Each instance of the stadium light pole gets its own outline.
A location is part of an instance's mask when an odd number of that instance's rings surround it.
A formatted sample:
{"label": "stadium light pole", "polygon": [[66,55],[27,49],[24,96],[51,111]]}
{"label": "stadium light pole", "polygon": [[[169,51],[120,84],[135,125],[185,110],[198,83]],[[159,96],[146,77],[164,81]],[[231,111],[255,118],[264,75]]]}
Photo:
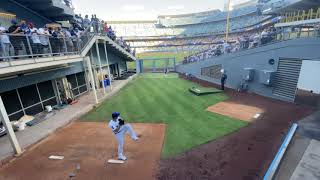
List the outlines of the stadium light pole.
{"label": "stadium light pole", "polygon": [[231,0],[228,0],[227,9],[227,16],[226,29],[225,42],[228,42],[229,34],[230,20],[230,10]]}

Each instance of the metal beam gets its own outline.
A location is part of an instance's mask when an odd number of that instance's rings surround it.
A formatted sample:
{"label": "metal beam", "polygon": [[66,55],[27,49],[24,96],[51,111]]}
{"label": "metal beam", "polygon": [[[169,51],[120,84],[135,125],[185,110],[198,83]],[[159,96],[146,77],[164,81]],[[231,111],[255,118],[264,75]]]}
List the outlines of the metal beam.
{"label": "metal beam", "polygon": [[89,75],[91,83],[92,88],[94,95],[96,105],[97,104],[99,103],[97,95],[97,90],[96,92],[94,77],[93,75],[91,62],[89,57],[86,57],[85,60],[86,61],[89,73]]}
{"label": "metal beam", "polygon": [[110,67],[108,56],[107,48],[106,43],[105,41],[104,43],[104,47],[106,59],[108,66],[108,73],[110,86],[110,90],[112,90],[111,78]]}
{"label": "metal beam", "polygon": [[[102,74],[102,66],[100,54],[99,50],[98,41],[97,39],[96,42],[96,50],[98,58],[99,64],[100,73]],[[102,80],[102,83],[104,94],[106,94],[106,88],[104,82],[104,77]]]}
{"label": "metal beam", "polygon": [[12,146],[12,147],[17,155],[20,155],[22,152],[21,148],[19,144],[13,129],[8,116],[3,102],[1,96],[0,97],[0,121],[1,119],[6,129],[7,133],[8,137],[9,135],[10,142]]}

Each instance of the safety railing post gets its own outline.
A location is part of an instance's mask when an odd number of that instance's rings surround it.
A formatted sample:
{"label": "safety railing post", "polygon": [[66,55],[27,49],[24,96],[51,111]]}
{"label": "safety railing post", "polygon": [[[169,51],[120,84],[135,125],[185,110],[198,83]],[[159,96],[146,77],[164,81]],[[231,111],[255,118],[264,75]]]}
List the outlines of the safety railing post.
{"label": "safety railing post", "polygon": [[[28,35],[25,35],[25,39],[26,37],[28,47],[24,47],[27,48],[29,49],[30,56],[33,58],[34,58],[32,49],[30,41]],[[27,50],[26,49],[26,51],[27,51]],[[27,54],[28,54],[28,53],[27,52]]]}
{"label": "safety railing post", "polygon": [[52,48],[50,40],[50,38],[51,37],[47,36],[48,45],[49,49],[49,53],[51,57],[53,54]]}
{"label": "safety railing post", "polygon": [[63,38],[65,50],[66,55],[68,52],[67,43],[66,42],[66,38],[64,36]]}

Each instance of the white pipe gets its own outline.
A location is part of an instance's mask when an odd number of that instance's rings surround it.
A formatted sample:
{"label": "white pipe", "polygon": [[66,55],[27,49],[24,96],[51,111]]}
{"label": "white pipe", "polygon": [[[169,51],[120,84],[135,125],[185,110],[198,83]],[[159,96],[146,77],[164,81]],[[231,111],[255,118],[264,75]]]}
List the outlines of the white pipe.
{"label": "white pipe", "polygon": [[291,141],[292,137],[293,137],[298,126],[298,124],[294,123],[291,128],[282,144],[278,151],[278,152],[275,157],[267,171],[263,179],[264,180],[272,180],[275,173],[283,157],[284,153],[285,153],[288,146]]}
{"label": "white pipe", "polygon": [[12,146],[16,154],[19,155],[23,152],[22,151],[17,139],[14,131],[11,124],[2,100],[1,95],[0,98],[0,121],[1,119],[6,129],[6,131],[8,135]]}

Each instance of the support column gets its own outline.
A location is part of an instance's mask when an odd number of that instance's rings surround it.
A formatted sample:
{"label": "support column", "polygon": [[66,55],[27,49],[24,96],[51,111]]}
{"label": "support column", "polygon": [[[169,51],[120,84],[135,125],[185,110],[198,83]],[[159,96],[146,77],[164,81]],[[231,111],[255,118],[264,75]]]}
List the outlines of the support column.
{"label": "support column", "polygon": [[[97,39],[95,45],[96,43],[96,49],[98,58],[99,64],[100,73],[102,73],[102,66],[100,54],[98,45],[98,41]],[[104,76],[102,79],[102,85],[104,93],[105,95],[106,93],[106,88],[104,82]]]}
{"label": "support column", "polygon": [[109,62],[107,49],[106,42],[104,42],[104,46],[106,59],[108,66],[108,73],[109,79],[110,83],[109,81],[110,85],[110,90],[112,90],[111,74],[110,70],[110,66]]}
{"label": "support column", "polygon": [[60,94],[57,83],[56,79],[55,79],[51,81],[52,83],[52,84],[56,98],[56,100],[59,106],[61,103],[62,103]]}
{"label": "support column", "polygon": [[20,155],[22,152],[21,148],[19,144],[13,129],[8,116],[1,97],[0,95],[0,121],[2,121],[4,125],[5,129],[6,127],[7,134],[10,140],[12,147],[14,150],[16,154],[16,155]]}
{"label": "support column", "polygon": [[135,64],[136,62],[136,73],[138,74],[142,73],[141,66],[141,61],[143,60],[136,60]]}
{"label": "support column", "polygon": [[97,91],[96,90],[94,78],[92,70],[91,62],[89,57],[86,57],[85,60],[87,63],[88,70],[89,72],[89,76],[91,83],[92,89],[94,96],[96,104],[97,104],[99,103],[97,95]]}
{"label": "support column", "polygon": [[173,62],[174,68],[175,73],[176,71],[176,58],[174,58]]}

